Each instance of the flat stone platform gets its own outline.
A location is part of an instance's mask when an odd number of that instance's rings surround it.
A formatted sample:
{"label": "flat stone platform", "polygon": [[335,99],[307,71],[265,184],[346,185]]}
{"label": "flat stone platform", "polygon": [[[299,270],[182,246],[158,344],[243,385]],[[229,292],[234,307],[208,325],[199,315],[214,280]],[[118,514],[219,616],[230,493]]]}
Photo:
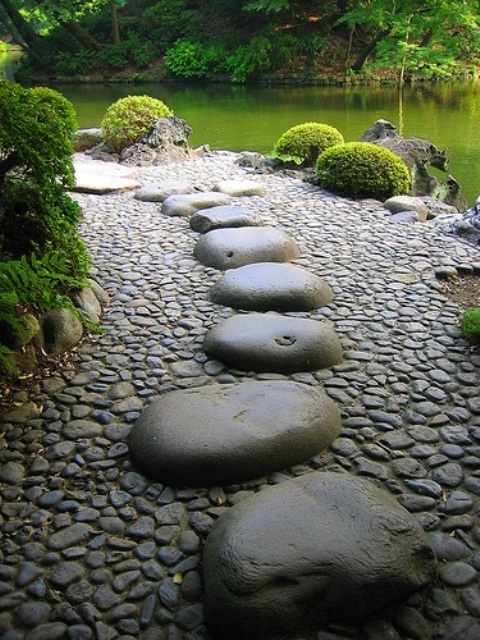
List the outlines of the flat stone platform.
{"label": "flat stone platform", "polygon": [[[197,236],[186,218],[162,216],[158,203],[140,202],[129,192],[102,195],[74,194],[84,213],[81,229],[92,257],[93,274],[112,297],[102,323],[105,333],[88,336],[75,350],[73,363],[40,381],[32,397],[16,396],[17,405],[0,427],[0,637],[6,640],[213,640],[205,624],[202,594],[202,550],[214,521],[242,500],[289,479],[325,471],[364,477],[394,496],[425,530],[439,558],[437,579],[425,591],[357,623],[336,624],[289,636],[287,640],[444,640],[480,638],[480,523],[480,353],[459,336],[459,308],[442,293],[434,269],[478,263],[478,246],[440,232],[432,222],[393,223],[380,202],[342,199],[292,176],[250,173],[236,164],[238,154],[221,152],[165,167],[137,169],[134,178],[142,185],[164,180],[183,180],[206,192],[225,179],[259,181],[265,195],[233,198],[231,204],[242,205],[267,223],[285,229],[299,246],[300,256],[293,261],[327,281],[334,293],[333,301],[320,309],[290,315],[332,322],[344,348],[344,361],[330,369],[282,375],[232,369],[203,351],[205,334],[236,311],[210,301],[209,290],[223,273],[200,264],[192,255]],[[241,484],[219,487],[173,487],[147,479],[132,465],[127,439],[141,411],[161,394],[173,390],[268,379],[288,379],[322,389],[342,409],[343,430],[326,451],[301,464]]]}

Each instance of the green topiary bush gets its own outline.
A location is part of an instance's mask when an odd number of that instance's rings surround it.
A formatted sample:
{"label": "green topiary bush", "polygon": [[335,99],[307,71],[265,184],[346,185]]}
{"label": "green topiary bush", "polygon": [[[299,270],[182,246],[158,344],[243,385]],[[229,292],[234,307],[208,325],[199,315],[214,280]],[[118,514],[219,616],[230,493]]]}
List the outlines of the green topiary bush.
{"label": "green topiary bush", "polygon": [[286,160],[293,160],[298,164],[302,164],[313,167],[319,155],[324,151],[332,146],[344,143],[344,139],[341,133],[335,128],[329,125],[313,122],[301,124],[291,128],[280,137],[275,144],[274,149],[274,154],[281,159]]}
{"label": "green topiary bush", "polygon": [[411,185],[411,179],[409,171],[406,165],[398,156],[388,149],[367,142],[350,142],[326,150],[317,160],[316,169],[324,188],[339,195],[356,198],[375,198],[383,201],[395,195],[409,194]]}
{"label": "green topiary bush", "polygon": [[118,152],[138,142],[147,134],[150,124],[156,119],[173,115],[173,113],[162,101],[146,95],[140,96],[128,96],[117,101],[108,108],[101,123],[105,143],[110,145]]}
{"label": "green topiary bush", "polygon": [[480,344],[480,308],[471,308],[464,312],[461,318],[460,326],[462,332],[469,341],[476,344]]}

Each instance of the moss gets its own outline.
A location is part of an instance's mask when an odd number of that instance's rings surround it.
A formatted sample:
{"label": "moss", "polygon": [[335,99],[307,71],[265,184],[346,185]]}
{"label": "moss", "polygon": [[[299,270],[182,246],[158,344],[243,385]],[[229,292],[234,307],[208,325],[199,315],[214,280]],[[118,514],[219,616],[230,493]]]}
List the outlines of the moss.
{"label": "moss", "polygon": [[344,141],[342,134],[335,128],[329,125],[314,122],[310,122],[294,126],[283,134],[274,145],[274,154],[281,159],[288,160],[293,160],[299,164],[303,164],[306,166],[314,166],[317,159],[320,154],[327,149],[335,145],[342,144]]}
{"label": "moss", "polygon": [[356,198],[366,198],[370,197],[383,200],[396,195],[409,194],[411,185],[411,179],[409,171],[404,161],[391,151],[382,147],[367,142],[352,142],[327,149],[317,160],[316,169],[324,188],[339,195]]}
{"label": "moss", "polygon": [[150,124],[156,119],[173,115],[172,111],[160,100],[144,95],[142,96],[128,96],[119,100],[111,105],[107,110],[101,124],[103,132],[104,141],[111,146],[118,152],[138,142],[147,134]]}
{"label": "moss", "polygon": [[466,311],[465,311],[461,318],[460,326],[463,333],[469,341],[476,344],[480,344],[480,308],[472,308]]}

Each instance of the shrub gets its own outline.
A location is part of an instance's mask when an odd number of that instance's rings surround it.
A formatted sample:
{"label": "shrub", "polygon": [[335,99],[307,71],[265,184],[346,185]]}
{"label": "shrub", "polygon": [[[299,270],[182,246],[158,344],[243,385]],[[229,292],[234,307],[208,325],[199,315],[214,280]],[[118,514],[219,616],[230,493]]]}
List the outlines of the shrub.
{"label": "shrub", "polygon": [[324,188],[342,196],[357,198],[365,198],[369,197],[384,200],[395,195],[407,194],[410,190],[411,180],[409,171],[405,163],[395,154],[389,150],[371,143],[361,142],[352,142],[330,148],[320,155],[316,164],[316,169]]}
{"label": "shrub", "polygon": [[169,72],[181,77],[199,79],[211,77],[212,74],[224,71],[225,67],[226,51],[222,45],[218,44],[204,45],[198,42],[183,39],[178,41],[172,48],[168,50],[164,58],[164,62],[166,67]]}
{"label": "shrub", "polygon": [[462,332],[470,342],[478,344],[480,341],[480,308],[471,308],[464,312],[461,318],[460,326]]}
{"label": "shrub", "polygon": [[105,142],[111,145],[117,152],[138,142],[147,134],[149,127],[153,120],[164,117],[173,115],[172,111],[160,100],[145,95],[140,96],[128,96],[119,100],[111,105],[107,110],[101,123]]}
{"label": "shrub", "polygon": [[309,122],[292,127],[279,138],[275,144],[274,149],[275,154],[282,159],[287,160],[293,160],[299,164],[302,163],[307,166],[314,166],[319,155],[325,150],[335,145],[342,144],[344,141],[342,134],[334,127],[321,123]]}

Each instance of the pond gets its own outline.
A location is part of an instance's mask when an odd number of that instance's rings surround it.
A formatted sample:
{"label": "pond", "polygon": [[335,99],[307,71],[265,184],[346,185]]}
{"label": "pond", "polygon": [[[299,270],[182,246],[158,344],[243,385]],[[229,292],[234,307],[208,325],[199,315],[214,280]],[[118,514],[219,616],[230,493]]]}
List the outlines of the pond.
{"label": "pond", "polygon": [[[310,121],[323,122],[339,129],[347,141],[359,140],[365,131],[379,118],[385,118],[401,128],[405,137],[415,136],[428,139],[442,149],[448,146],[450,157],[449,173],[459,181],[469,204],[473,204],[480,192],[480,81],[444,83],[422,83],[405,86],[401,93],[394,87],[310,87],[300,86],[280,87],[169,83],[147,84],[62,84],[53,86],[72,101],[77,111],[79,126],[86,127],[98,125],[108,106],[120,98],[132,94],[145,94],[161,99],[179,116],[185,119],[193,129],[190,144],[194,147],[207,143],[213,149],[246,150],[270,153],[277,138],[291,126]],[[433,171],[439,178],[444,179],[446,175]]]}

